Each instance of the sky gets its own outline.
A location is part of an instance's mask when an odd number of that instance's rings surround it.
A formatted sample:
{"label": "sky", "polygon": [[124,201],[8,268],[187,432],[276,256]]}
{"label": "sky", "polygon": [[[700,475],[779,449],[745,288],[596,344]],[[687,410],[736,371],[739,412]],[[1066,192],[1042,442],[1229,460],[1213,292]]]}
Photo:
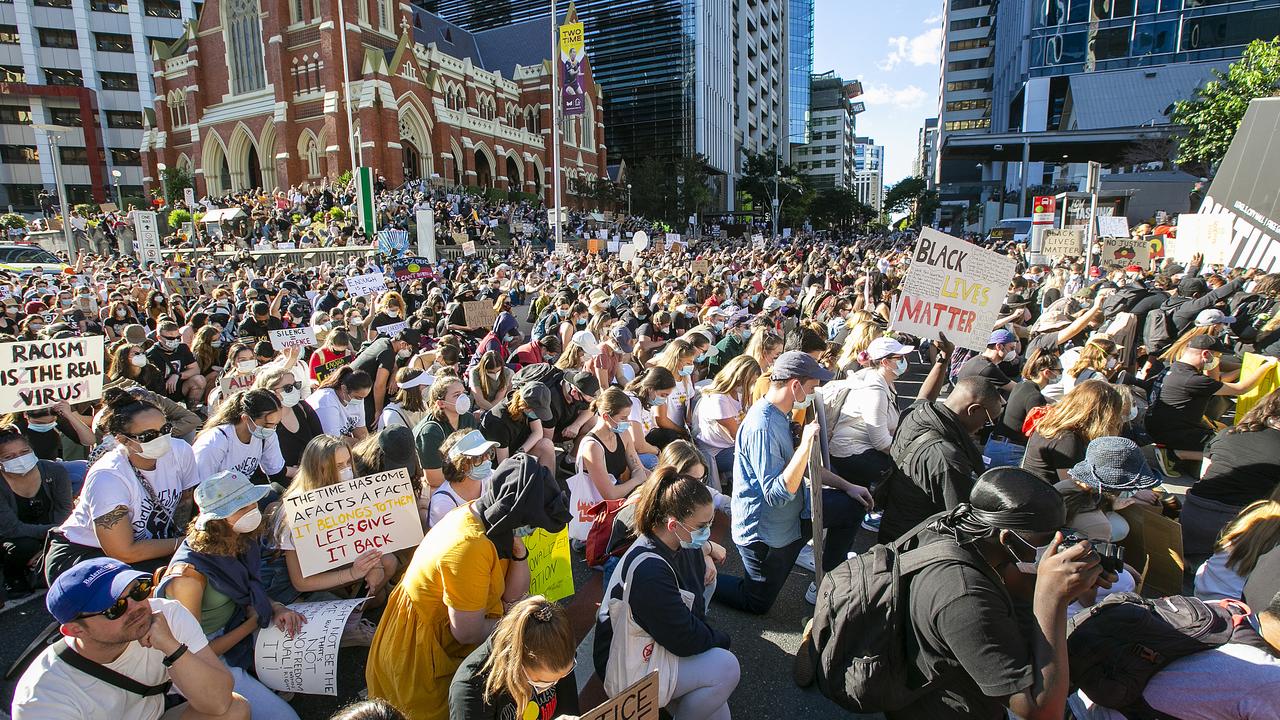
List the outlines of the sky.
{"label": "sky", "polygon": [[814,73],[834,70],[846,80],[861,79],[863,86],[866,111],[857,116],[857,135],[870,137],[885,148],[885,187],[912,174],[919,130],[924,120],[937,114],[943,0],[815,0]]}

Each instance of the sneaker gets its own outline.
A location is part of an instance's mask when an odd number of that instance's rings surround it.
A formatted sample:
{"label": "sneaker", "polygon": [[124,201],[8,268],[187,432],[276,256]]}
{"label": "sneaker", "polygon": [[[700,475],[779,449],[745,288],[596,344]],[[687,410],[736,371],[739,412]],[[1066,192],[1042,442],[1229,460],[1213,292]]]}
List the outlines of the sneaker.
{"label": "sneaker", "polygon": [[1181,477],[1181,473],[1177,470],[1176,463],[1176,458],[1170,450],[1156,446],[1154,455],[1160,470],[1166,477]]}
{"label": "sneaker", "polygon": [[793,663],[793,680],[798,687],[804,688],[808,687],[813,683],[816,673],[816,666],[811,638],[812,626],[813,622],[811,618],[807,623],[802,634],[802,638]]}
{"label": "sneaker", "polygon": [[872,532],[879,532],[882,515],[882,511],[873,511],[866,514],[861,524],[862,528]]}
{"label": "sneaker", "polygon": [[817,587],[815,582],[811,582],[808,587],[805,594],[805,599],[808,604],[816,606],[817,594]]}
{"label": "sneaker", "polygon": [[795,564],[811,572],[815,572],[816,568],[812,544],[810,543],[803,547],[795,562]]}

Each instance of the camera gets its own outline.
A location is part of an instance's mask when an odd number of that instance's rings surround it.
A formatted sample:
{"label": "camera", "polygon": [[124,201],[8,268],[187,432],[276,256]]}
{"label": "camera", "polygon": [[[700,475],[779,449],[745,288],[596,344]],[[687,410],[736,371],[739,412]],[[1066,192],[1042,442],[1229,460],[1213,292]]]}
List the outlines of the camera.
{"label": "camera", "polygon": [[1059,552],[1080,542],[1089,541],[1093,550],[1099,555],[1101,568],[1110,574],[1119,575],[1124,567],[1124,548],[1114,543],[1089,539],[1074,533],[1066,535],[1059,545]]}

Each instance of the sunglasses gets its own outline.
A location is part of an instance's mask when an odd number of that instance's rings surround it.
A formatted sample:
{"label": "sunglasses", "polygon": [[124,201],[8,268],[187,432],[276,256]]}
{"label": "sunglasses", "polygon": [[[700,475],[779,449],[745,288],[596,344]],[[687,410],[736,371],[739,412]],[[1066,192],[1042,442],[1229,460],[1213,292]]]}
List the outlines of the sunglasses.
{"label": "sunglasses", "polygon": [[123,617],[128,609],[129,600],[140,602],[147,600],[152,592],[153,584],[150,578],[140,578],[133,586],[117,599],[115,603],[103,611],[96,613],[85,613],[77,616],[82,619],[100,615],[108,620],[113,621]]}
{"label": "sunglasses", "polygon": [[277,391],[282,393],[286,392],[295,391],[300,391],[302,387],[301,382],[296,382],[284,385],[276,388]]}
{"label": "sunglasses", "polygon": [[150,430],[135,434],[122,433],[126,436],[140,443],[147,443],[165,435],[171,434],[173,427],[171,423],[166,423],[158,430]]}

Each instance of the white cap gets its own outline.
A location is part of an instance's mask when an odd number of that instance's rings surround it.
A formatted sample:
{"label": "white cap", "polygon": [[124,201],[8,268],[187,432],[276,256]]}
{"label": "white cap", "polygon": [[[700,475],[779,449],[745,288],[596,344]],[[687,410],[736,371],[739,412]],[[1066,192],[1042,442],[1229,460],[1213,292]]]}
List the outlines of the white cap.
{"label": "white cap", "polygon": [[905,355],[915,350],[915,346],[904,345],[892,337],[888,336],[882,336],[873,340],[869,345],[867,351],[869,357],[874,361],[878,361],[886,357]]}
{"label": "white cap", "polygon": [[785,304],[780,300],[773,297],[769,297],[764,301],[763,308],[763,312],[770,312],[783,306]]}
{"label": "white cap", "polygon": [[575,333],[571,338],[571,342],[581,347],[589,358],[593,358],[599,355],[601,351],[596,338],[590,331],[583,330]]}

